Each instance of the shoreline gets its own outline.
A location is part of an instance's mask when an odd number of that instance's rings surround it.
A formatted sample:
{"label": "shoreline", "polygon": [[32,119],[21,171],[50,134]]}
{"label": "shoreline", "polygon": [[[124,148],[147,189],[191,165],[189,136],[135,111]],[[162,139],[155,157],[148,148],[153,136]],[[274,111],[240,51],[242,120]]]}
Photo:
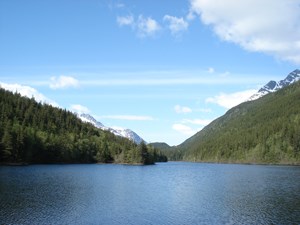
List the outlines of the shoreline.
{"label": "shoreline", "polygon": [[[76,164],[80,165],[85,164],[89,164],[108,165],[116,165],[135,166],[146,166],[157,165],[155,164],[160,162],[156,162],[152,164],[132,163],[114,163],[116,162],[108,163],[59,163],[32,163],[20,162],[18,163],[0,163],[0,167],[3,166],[19,167],[20,166],[40,165],[72,165]],[[245,163],[241,162],[223,162],[203,161],[187,161],[181,160],[179,161],[167,161],[170,162],[178,162],[206,164],[223,164],[240,165],[269,166],[285,166],[300,167],[300,162],[299,164],[295,164],[265,163],[253,163],[249,162]],[[161,162],[164,163],[168,163],[166,162]]]}
{"label": "shoreline", "polygon": [[22,166],[39,165],[76,165],[74,164],[81,165],[86,165],[90,164],[99,165],[119,165],[136,166],[149,166],[157,164],[155,163],[151,164],[133,163],[117,163],[113,162],[105,163],[98,162],[100,163],[66,163],[62,162],[54,163],[28,163],[24,162],[14,163],[10,163],[6,162],[8,163],[0,163],[0,167],[2,166],[6,166],[17,167]]}
{"label": "shoreline", "polygon": [[20,162],[18,163],[0,163],[0,166],[28,166],[31,164],[29,163],[24,162]]}
{"label": "shoreline", "polygon": [[192,161],[186,160],[188,161],[181,160],[179,161],[167,161],[170,162],[182,162],[195,163],[199,163],[216,164],[221,164],[244,165],[254,165],[271,166],[291,166],[300,167],[300,163],[296,164],[288,163],[263,163],[245,162],[223,162],[205,161]]}

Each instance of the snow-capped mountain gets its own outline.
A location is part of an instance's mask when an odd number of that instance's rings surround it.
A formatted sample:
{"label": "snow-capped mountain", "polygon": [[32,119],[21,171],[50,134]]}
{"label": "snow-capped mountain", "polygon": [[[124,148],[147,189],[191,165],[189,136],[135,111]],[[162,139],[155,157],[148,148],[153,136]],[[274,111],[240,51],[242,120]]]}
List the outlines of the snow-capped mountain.
{"label": "snow-capped mountain", "polygon": [[[113,130],[117,132],[122,136],[131,140],[138,144],[142,142],[145,142],[140,136],[133,131],[129,129],[121,129],[117,128],[119,129],[113,129]],[[109,128],[111,129],[113,128]]]}
{"label": "snow-capped mountain", "polygon": [[95,118],[88,114],[83,113],[81,114],[77,114],[76,112],[77,117],[81,119],[84,122],[90,123],[96,127],[101,129],[104,130],[110,131],[112,133],[118,136],[124,137],[129,139],[133,141],[138,144],[139,144],[144,141],[145,142],[140,136],[133,131],[129,129],[117,128],[112,128],[104,126],[101,122],[97,121]]}
{"label": "snow-capped mountain", "polygon": [[249,99],[249,101],[255,100],[269,93],[274,92],[291,84],[299,80],[300,80],[300,70],[298,69],[296,69],[288,75],[285,79],[281,80],[278,82],[272,80],[269,82],[259,90],[256,94],[252,95]]}
{"label": "snow-capped mountain", "polygon": [[95,119],[95,118],[88,114],[83,113],[81,114],[77,114],[76,112],[76,114],[83,122],[87,122],[92,124],[93,125],[98,128],[104,128],[105,126],[101,123]]}

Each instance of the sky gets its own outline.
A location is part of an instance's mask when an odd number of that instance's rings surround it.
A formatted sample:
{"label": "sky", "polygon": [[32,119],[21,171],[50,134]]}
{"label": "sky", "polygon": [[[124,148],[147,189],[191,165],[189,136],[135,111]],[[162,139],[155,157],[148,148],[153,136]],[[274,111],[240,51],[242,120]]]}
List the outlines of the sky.
{"label": "sky", "polygon": [[7,89],[19,92],[40,101],[75,112],[88,113],[106,126],[128,128],[136,132],[147,142],[165,142],[171,145],[178,145],[234,106],[246,100],[268,81],[283,79],[292,71],[300,67],[300,0],[208,0],[165,0],[161,1],[139,0],[0,0],[0,85]]}

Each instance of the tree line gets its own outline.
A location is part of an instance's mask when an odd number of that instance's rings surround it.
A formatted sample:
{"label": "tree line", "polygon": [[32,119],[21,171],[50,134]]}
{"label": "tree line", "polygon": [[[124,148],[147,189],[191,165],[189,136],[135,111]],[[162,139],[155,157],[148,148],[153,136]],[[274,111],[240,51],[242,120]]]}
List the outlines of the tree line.
{"label": "tree line", "polygon": [[82,122],[76,115],[64,109],[60,109],[49,105],[37,102],[32,98],[23,97],[19,94],[10,92],[0,88],[0,163],[97,163],[118,163],[141,164],[153,164],[154,162],[167,161],[167,158],[157,149],[142,143],[138,145],[131,141],[122,137],[116,136],[108,131],[104,131],[94,127],[90,124]]}
{"label": "tree line", "polygon": [[169,155],[171,160],[175,157],[179,157],[180,160],[195,161],[251,163],[292,164],[300,164],[300,82],[296,83],[278,91],[267,95],[257,100],[243,103],[231,109],[223,116],[217,119],[195,135],[180,145],[172,149],[173,155]]}

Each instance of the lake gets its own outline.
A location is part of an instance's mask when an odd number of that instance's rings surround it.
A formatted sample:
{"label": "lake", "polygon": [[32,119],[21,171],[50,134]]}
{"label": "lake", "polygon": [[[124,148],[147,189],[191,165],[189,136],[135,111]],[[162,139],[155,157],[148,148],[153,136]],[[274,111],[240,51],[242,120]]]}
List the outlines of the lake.
{"label": "lake", "polygon": [[106,224],[110,225],[119,224],[155,225],[160,224],[250,224],[300,224],[300,167],[248,165],[214,164],[173,162],[161,163],[151,166],[103,165],[98,164],[72,165],[35,165],[20,167],[14,167],[4,166],[0,167],[0,224]]}

